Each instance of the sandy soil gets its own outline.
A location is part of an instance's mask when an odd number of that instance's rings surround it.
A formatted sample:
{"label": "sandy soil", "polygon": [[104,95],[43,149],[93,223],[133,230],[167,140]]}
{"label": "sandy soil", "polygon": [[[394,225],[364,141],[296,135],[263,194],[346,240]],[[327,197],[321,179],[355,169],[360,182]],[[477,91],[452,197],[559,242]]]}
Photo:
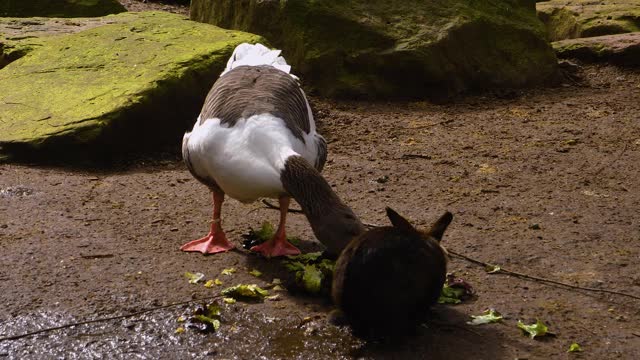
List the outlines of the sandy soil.
{"label": "sandy soil", "polygon": [[[178,317],[193,310],[194,304],[181,305],[126,318],[78,326],[14,340],[0,340],[0,356],[12,359],[83,358],[196,358],[333,359],[337,358],[460,359],[640,359],[640,300],[617,295],[569,289],[498,274],[487,274],[481,267],[453,257],[448,270],[468,280],[478,292],[475,299],[456,306],[435,306],[435,319],[401,344],[364,343],[350,335],[349,330],[328,324],[329,300],[295,292],[290,277],[277,259],[264,260],[241,249],[242,234],[266,221],[277,222],[278,213],[259,204],[243,205],[231,199],[223,204],[224,227],[240,250],[213,256],[179,252],[179,246],[206,233],[211,210],[209,192],[186,171],[176,146],[162,155],[127,159],[110,168],[0,164],[0,338],[68,323],[126,314],[167,304],[213,296],[221,289],[189,284],[184,271],[203,272],[207,279],[221,278],[225,285],[253,282],[266,287],[273,278],[282,278],[288,291],[280,292],[280,300],[224,305],[221,330],[214,334],[200,334],[192,329],[177,335]],[[385,103],[337,102],[312,97],[320,130],[329,141],[329,159],[324,174],[336,191],[368,223],[385,224],[384,207],[389,206],[424,227],[448,209],[455,215],[443,242],[449,249],[504,268],[585,287],[614,290],[640,296],[638,262],[640,255],[640,71],[604,66],[584,66],[580,72],[581,81],[560,87],[469,96],[441,106],[426,102]],[[288,232],[301,238],[303,252],[321,249],[303,216],[291,214]],[[517,319],[528,323],[542,319],[557,336],[532,341],[516,328]],[[507,317],[503,323],[474,327],[466,324],[471,314],[478,314],[493,307]],[[583,353],[566,353],[573,341],[583,346]],[[222,268],[237,267],[234,275],[221,275]],[[260,279],[247,274],[252,268],[264,272]],[[138,1],[122,1],[134,7]]]}

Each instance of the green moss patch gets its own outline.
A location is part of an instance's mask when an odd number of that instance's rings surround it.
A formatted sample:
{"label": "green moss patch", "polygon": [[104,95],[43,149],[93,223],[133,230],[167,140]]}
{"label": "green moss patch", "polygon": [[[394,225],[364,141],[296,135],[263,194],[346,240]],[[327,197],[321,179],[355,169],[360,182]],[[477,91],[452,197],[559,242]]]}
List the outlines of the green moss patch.
{"label": "green moss patch", "polygon": [[99,151],[107,154],[169,141],[178,141],[181,134],[194,120],[209,88],[222,70],[235,46],[242,42],[256,42],[262,40],[258,36],[197,23],[178,15],[156,12],[142,13],[126,13],[108,17],[113,23],[72,34],[40,38],[41,44],[0,70],[0,152],[13,155],[36,151]]}

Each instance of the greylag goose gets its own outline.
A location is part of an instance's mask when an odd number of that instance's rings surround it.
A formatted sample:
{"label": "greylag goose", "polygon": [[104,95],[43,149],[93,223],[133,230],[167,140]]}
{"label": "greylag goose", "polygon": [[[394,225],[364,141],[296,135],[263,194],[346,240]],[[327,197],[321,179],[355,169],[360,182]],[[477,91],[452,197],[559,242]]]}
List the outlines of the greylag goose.
{"label": "greylag goose", "polygon": [[279,199],[280,221],[273,239],[250,249],[267,257],[299,254],[300,250],[286,240],[285,224],[291,196],[299,203],[308,220],[317,239],[325,245],[329,254],[337,256],[350,240],[364,231],[363,225],[351,209],[340,200],[320,173],[327,158],[327,146],[323,137],[317,133],[312,111],[303,91],[279,50],[271,50],[260,44],[244,44],[238,46],[229,60],[226,69],[212,87],[192,131],[184,135],[182,147],[183,158],[192,175],[210,189],[213,195],[213,217],[209,233],[204,237],[181,246],[182,251],[196,251],[208,254],[227,251],[235,247],[226,237],[221,225],[221,208],[226,195],[246,204],[265,197]]}

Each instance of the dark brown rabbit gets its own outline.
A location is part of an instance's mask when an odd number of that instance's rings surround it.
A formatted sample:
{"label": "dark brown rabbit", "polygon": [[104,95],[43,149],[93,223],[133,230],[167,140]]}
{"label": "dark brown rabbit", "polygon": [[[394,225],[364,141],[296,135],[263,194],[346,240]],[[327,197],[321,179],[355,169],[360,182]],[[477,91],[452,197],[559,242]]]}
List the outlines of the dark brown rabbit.
{"label": "dark brown rabbit", "polygon": [[370,337],[403,334],[413,329],[423,320],[429,309],[437,300],[445,280],[447,260],[446,251],[440,245],[443,234],[453,217],[448,211],[427,231],[421,231],[413,227],[407,220],[388,207],[386,213],[393,225],[373,229],[364,233],[349,244],[341,254],[337,262],[332,287],[333,300],[356,335]]}

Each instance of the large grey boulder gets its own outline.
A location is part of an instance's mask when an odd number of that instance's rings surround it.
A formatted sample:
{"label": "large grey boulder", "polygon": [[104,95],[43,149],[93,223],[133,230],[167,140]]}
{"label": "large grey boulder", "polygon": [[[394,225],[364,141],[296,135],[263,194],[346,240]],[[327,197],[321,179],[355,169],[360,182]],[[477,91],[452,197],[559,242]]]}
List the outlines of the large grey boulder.
{"label": "large grey boulder", "polygon": [[518,87],[540,84],[554,78],[557,63],[555,55],[546,38],[544,26],[536,17],[534,1],[524,0],[411,0],[399,1],[377,0],[303,0],[289,1],[267,0],[191,0],[191,18],[226,28],[244,30],[264,36],[276,47],[284,50],[283,55],[293,66],[293,71],[301,76],[306,85],[322,94],[332,96],[381,97],[423,97],[427,96],[444,97],[469,90],[497,87]]}
{"label": "large grey boulder", "polygon": [[581,60],[587,62],[605,62],[625,66],[640,66],[640,32],[620,34],[585,38],[570,39],[554,42],[553,46],[560,58],[571,58]]}
{"label": "large grey boulder", "polygon": [[[140,149],[167,142],[178,144],[185,129],[193,124],[208,91],[223,69],[235,46],[243,42],[257,42],[263,40],[258,36],[190,21],[183,16],[159,12],[124,13],[95,20],[72,19],[75,24],[85,24],[86,30],[74,33],[64,23],[51,26],[56,34],[52,35],[40,28],[33,29],[29,36],[13,36],[9,30],[20,20],[14,19],[1,19],[0,24],[14,24],[1,30],[0,41],[17,58],[0,70],[0,157],[35,156],[40,159],[56,156],[66,156],[72,153],[110,155],[114,153]],[[40,18],[31,20],[45,27],[46,19]]]}

